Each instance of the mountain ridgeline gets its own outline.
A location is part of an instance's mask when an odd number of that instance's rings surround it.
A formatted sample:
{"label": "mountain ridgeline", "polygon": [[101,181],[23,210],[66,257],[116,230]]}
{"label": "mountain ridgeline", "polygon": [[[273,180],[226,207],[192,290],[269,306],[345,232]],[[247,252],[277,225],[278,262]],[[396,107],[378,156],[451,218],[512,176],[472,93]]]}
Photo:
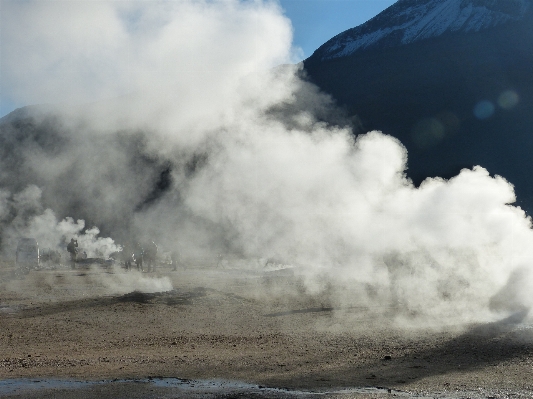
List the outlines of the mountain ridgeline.
{"label": "mountain ridgeline", "polygon": [[515,185],[518,206],[533,214],[533,129],[533,2],[529,0],[400,0],[367,23],[337,35],[318,49],[304,64],[308,79],[328,93],[352,115],[358,116],[360,133],[376,129],[397,137],[407,148],[409,155],[407,174],[417,185],[427,177],[439,176],[449,179],[462,169],[482,165],[492,174],[501,175]]}

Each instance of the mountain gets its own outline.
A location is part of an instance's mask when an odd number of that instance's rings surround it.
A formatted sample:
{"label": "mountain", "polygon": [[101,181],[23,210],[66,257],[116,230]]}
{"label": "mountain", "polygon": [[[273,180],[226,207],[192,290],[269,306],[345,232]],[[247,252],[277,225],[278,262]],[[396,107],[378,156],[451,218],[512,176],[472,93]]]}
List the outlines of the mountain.
{"label": "mountain", "polygon": [[304,63],[305,72],[309,80],[316,84],[359,120],[361,132],[377,129],[397,137],[406,147],[409,154],[408,175],[417,185],[428,176],[452,177],[461,169],[481,165],[494,174],[502,175],[515,185],[519,205],[531,213],[533,209],[533,178],[530,173],[533,168],[533,50],[533,0],[400,0],[366,23],[337,35],[319,48]]}
{"label": "mountain", "polygon": [[530,0],[480,0],[476,1],[468,0],[433,0],[425,2],[418,0],[405,0],[396,3],[374,18],[362,25],[342,33],[327,42],[317,50],[316,56],[323,60],[348,56],[360,50],[366,50],[377,46],[388,47],[407,44],[453,32],[461,32],[465,33],[476,32],[503,24],[510,21],[517,21],[523,18],[530,6]]}

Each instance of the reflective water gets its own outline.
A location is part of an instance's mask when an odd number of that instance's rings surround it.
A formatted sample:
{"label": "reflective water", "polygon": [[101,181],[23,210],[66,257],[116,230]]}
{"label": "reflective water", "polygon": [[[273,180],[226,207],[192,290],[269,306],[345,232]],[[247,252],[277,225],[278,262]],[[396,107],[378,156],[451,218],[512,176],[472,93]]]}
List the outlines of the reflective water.
{"label": "reflective water", "polygon": [[97,387],[103,388],[105,387],[114,388],[114,394],[121,392],[127,392],[133,387],[137,392],[136,397],[142,397],[141,391],[149,391],[150,395],[145,397],[152,397],[157,391],[163,397],[217,397],[229,395],[237,395],[244,398],[251,396],[255,398],[293,398],[326,397],[333,395],[337,397],[347,395],[351,397],[366,394],[385,394],[393,392],[398,396],[408,396],[407,394],[382,388],[363,388],[345,389],[327,392],[323,391],[317,392],[292,390],[276,388],[269,388],[258,385],[235,381],[215,380],[189,380],[174,378],[149,378],[145,379],[87,381],[63,379],[12,379],[0,381],[0,396],[35,397],[47,397],[52,392],[57,393],[57,397],[64,397],[67,393],[63,392],[64,396],[60,396],[60,391],[69,391],[73,398],[77,396],[71,390],[84,390]]}
{"label": "reflective water", "polygon": [[184,399],[194,398],[209,399],[251,398],[256,399],[301,399],[305,398],[344,399],[387,399],[392,397],[426,399],[426,398],[451,399],[467,398],[471,399],[502,398],[533,398],[533,392],[529,390],[519,392],[503,390],[495,392],[489,392],[480,388],[472,391],[412,392],[400,391],[379,387],[344,388],[315,391],[294,390],[279,388],[270,388],[238,381],[216,380],[192,380],[173,378],[122,379],[91,381],[50,378],[33,378],[31,379],[16,379],[0,380],[0,397],[5,397],[31,399],[67,399],[76,398],[93,399],[117,398],[140,399],[173,399],[177,398]]}
{"label": "reflective water", "polygon": [[104,383],[104,381],[100,382],[57,379],[40,379],[18,379],[0,380],[0,395],[12,394],[13,393],[32,390],[42,390],[62,388],[65,389],[76,389],[90,386],[95,384]]}

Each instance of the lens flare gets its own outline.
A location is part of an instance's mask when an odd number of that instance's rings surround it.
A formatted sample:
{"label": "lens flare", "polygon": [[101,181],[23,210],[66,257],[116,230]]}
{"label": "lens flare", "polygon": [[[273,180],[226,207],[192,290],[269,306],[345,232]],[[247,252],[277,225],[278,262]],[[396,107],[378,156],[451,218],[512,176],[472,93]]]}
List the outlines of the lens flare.
{"label": "lens flare", "polygon": [[413,141],[417,147],[423,149],[432,147],[436,145],[441,142],[445,135],[445,127],[442,122],[435,118],[425,118],[416,123],[412,130],[412,137]]}
{"label": "lens flare", "polygon": [[502,92],[498,99],[498,105],[502,108],[506,110],[509,110],[517,106],[520,100],[520,98],[517,92],[513,90],[507,90],[503,92]]}
{"label": "lens flare", "polygon": [[495,111],[495,106],[491,101],[487,100],[485,100],[478,102],[475,106],[473,112],[476,118],[483,120],[492,117]]}

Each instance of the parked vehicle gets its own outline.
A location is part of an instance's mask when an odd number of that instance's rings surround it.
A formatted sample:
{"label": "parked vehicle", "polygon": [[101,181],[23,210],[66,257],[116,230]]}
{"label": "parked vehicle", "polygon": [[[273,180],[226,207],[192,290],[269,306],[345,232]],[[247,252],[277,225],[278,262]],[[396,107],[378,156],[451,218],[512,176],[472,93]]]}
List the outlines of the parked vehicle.
{"label": "parked vehicle", "polygon": [[39,261],[40,267],[46,266],[51,267],[61,266],[61,252],[50,248],[46,248],[44,249],[39,249]]}
{"label": "parked vehicle", "polygon": [[114,264],[115,260],[110,258],[106,259],[101,256],[93,256],[98,254],[99,253],[94,254],[94,253],[89,252],[92,256],[88,256],[88,252],[89,251],[83,248],[78,248],[78,253],[77,258],[75,263],[80,267],[89,267],[95,265],[100,265],[103,267],[108,267]]}
{"label": "parked vehicle", "polygon": [[39,254],[39,247],[36,239],[32,238],[20,238],[17,246],[16,253],[16,264],[19,270],[24,270],[26,273],[30,270],[39,267],[39,263],[40,259]]}

